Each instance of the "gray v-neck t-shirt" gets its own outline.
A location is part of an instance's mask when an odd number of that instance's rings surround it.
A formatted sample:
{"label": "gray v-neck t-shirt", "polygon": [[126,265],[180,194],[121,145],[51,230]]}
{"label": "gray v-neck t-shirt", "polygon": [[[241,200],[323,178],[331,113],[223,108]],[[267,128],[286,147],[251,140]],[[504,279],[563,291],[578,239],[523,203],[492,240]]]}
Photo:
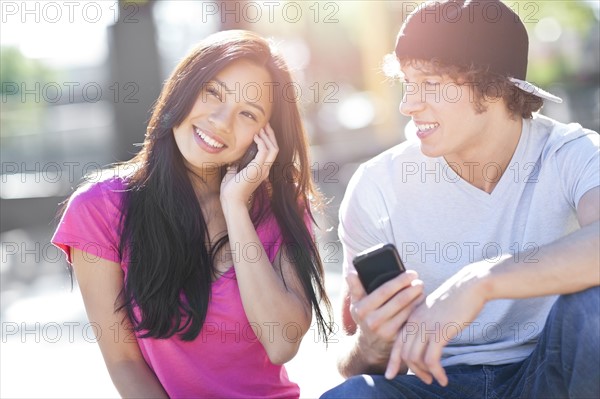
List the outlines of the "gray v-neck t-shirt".
{"label": "gray v-neck t-shirt", "polygon": [[[424,282],[427,295],[466,265],[485,259],[493,261],[506,254],[520,254],[524,267],[535,262],[537,249],[578,229],[576,209],[580,199],[589,190],[600,185],[600,163],[598,134],[575,124],[562,124],[537,114],[532,120],[523,120],[522,134],[510,164],[491,194],[478,189],[460,178],[443,158],[429,158],[421,153],[419,142],[403,142],[361,165],[350,181],[340,209],[339,236],[344,248],[344,275],[354,271],[351,261],[358,252],[377,244],[390,242],[396,245],[407,268],[416,270]],[[556,295],[518,300],[497,300],[487,303],[479,316],[444,348],[442,366],[460,364],[505,364],[520,361],[531,354]],[[450,336],[456,329],[456,325],[446,325],[426,333]],[[495,176],[498,165],[491,163],[483,167],[484,176]],[[569,273],[569,265],[565,263],[565,273]],[[522,251],[532,251],[525,257]]]}

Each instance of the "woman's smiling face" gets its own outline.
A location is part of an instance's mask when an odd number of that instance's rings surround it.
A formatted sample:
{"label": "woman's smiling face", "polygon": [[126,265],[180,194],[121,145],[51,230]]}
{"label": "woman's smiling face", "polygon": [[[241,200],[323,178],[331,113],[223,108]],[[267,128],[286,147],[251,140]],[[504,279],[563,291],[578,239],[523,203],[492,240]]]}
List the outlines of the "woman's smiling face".
{"label": "woman's smiling face", "polygon": [[269,121],[273,105],[269,91],[271,78],[266,69],[245,58],[233,62],[217,73],[211,81],[204,84],[190,112],[181,124],[173,128],[175,141],[188,167],[196,171],[211,169],[235,162],[241,158],[252,142],[254,137]]}

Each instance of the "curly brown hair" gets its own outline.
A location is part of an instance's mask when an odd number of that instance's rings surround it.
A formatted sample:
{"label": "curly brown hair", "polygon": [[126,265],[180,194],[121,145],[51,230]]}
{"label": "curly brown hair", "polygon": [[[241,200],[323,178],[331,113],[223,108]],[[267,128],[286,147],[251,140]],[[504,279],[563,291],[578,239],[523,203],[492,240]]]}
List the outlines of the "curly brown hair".
{"label": "curly brown hair", "polygon": [[452,65],[436,59],[427,60],[405,59],[398,60],[393,53],[385,57],[384,64],[384,72],[391,77],[398,77],[400,73],[400,66],[410,66],[423,72],[443,76],[447,76],[458,84],[465,84],[473,87],[474,97],[474,107],[477,113],[482,113],[488,110],[483,100],[503,100],[512,118],[515,119],[520,117],[528,119],[532,118],[534,112],[538,112],[543,107],[543,100],[539,97],[517,88],[507,77],[489,71],[489,69],[473,65],[464,66]]}

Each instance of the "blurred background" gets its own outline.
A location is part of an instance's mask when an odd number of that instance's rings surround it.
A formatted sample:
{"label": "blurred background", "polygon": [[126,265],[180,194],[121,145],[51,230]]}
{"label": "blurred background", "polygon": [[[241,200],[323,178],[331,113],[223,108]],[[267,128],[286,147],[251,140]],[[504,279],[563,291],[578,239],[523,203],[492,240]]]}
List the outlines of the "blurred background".
{"label": "blurred background", "polygon": [[[336,234],[338,206],[350,177],[360,163],[408,137],[407,120],[397,112],[402,90],[381,72],[382,57],[391,51],[401,22],[420,2],[404,1],[101,1],[0,1],[1,155],[0,195],[1,289],[0,397],[117,397],[106,371],[77,288],[71,281],[63,254],[50,244],[59,206],[87,174],[94,174],[108,164],[132,158],[142,140],[150,110],[168,74],[193,45],[210,33],[231,28],[251,29],[276,41],[295,72],[311,146],[312,171],[319,188],[330,201],[325,213],[319,217],[319,243],[327,273],[327,286],[337,309],[339,305],[340,249]],[[524,20],[530,35],[529,80],[564,98],[564,104],[547,104],[541,112],[564,122],[577,122],[596,131],[600,130],[600,60],[599,1],[554,1],[506,1]],[[300,383],[303,397],[314,397],[342,381],[335,369],[336,341],[327,348],[308,333],[297,356],[287,367],[292,379]]]}

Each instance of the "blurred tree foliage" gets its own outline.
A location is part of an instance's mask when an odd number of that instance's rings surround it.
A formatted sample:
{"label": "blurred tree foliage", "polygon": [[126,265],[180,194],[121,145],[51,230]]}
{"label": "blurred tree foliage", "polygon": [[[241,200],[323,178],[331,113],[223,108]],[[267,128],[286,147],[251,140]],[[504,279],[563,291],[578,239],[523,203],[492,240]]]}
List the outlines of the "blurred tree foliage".
{"label": "blurred tree foliage", "polygon": [[[535,18],[533,22],[542,18],[552,16],[563,26],[577,31],[584,37],[589,31],[590,26],[597,22],[591,7],[590,1],[574,0],[558,0],[532,1],[528,0],[526,1],[518,1],[514,3],[535,4],[538,10],[539,17]],[[529,21],[525,21],[526,25],[531,25]]]}
{"label": "blurred tree foliage", "polygon": [[[42,116],[48,104],[41,97],[42,87],[47,83],[56,81],[59,73],[38,60],[27,58],[16,47],[0,47],[0,103],[2,111],[0,115],[0,133],[2,137],[6,137],[19,134],[27,134],[33,131],[37,131],[41,125]],[[40,101],[34,101],[37,95]],[[26,92],[22,93],[23,88]]]}
{"label": "blurred tree foliage", "polygon": [[[590,1],[576,0],[556,0],[534,1],[505,1],[509,6],[518,14],[525,24],[530,38],[530,51],[528,79],[542,85],[547,85],[558,82],[562,82],[566,85],[577,84],[584,82],[597,82],[600,69],[598,58],[598,47],[600,43],[598,36],[598,20],[594,14],[593,6]],[[545,19],[554,20],[560,27],[560,35],[556,41],[545,42],[539,38],[536,32],[539,22]]]}
{"label": "blurred tree foliage", "polygon": [[36,82],[52,82],[56,77],[56,71],[46,65],[38,60],[27,58],[15,47],[0,47],[0,82],[2,82],[0,92],[4,95],[10,95],[13,91],[13,83],[19,87],[24,83],[29,87]]}

